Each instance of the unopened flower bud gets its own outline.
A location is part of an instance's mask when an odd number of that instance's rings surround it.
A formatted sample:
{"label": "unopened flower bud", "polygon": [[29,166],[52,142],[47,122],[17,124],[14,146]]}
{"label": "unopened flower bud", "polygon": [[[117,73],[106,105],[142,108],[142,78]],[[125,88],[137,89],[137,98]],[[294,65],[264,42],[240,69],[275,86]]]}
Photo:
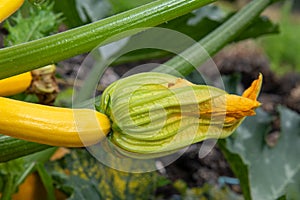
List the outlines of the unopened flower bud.
{"label": "unopened flower bud", "polygon": [[143,158],[154,157],[169,154],[188,145],[211,138],[215,139],[228,137],[240,124],[244,118],[255,114],[255,108],[261,105],[256,99],[261,87],[262,75],[256,80],[252,84],[250,88],[246,90],[242,96],[233,95],[229,94],[222,90],[211,86],[201,85],[196,85],[186,80],[166,74],[151,72],[147,72],[134,75],[117,81],[111,85],[104,91],[100,107],[102,112],[109,116],[112,123],[112,132],[109,136],[109,141],[123,154],[134,157]]}

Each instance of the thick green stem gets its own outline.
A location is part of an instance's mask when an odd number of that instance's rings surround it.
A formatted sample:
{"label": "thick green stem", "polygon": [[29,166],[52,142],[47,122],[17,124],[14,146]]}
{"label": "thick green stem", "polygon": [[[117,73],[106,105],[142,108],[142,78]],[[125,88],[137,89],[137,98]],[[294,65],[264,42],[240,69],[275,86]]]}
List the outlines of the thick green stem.
{"label": "thick green stem", "polygon": [[[153,70],[156,71],[176,75],[176,71],[183,75],[187,75],[193,71],[197,67],[204,63],[208,58],[216,53],[221,49],[227,44],[233,41],[242,31],[246,29],[249,24],[269,5],[274,2],[271,0],[254,0],[251,2],[215,30],[208,35],[197,43],[183,52],[179,55],[170,60],[163,65]],[[166,68],[165,65],[170,66],[170,68]]]}
{"label": "thick green stem", "polygon": [[3,135],[0,135],[0,163],[5,162],[30,154],[41,151],[47,149],[52,147],[50,146],[31,142]]}
{"label": "thick green stem", "polygon": [[[195,9],[215,1],[217,0],[158,0],[142,6],[84,26],[51,36],[37,40],[6,48],[0,50],[0,79],[32,70],[45,65],[56,62],[90,51],[101,43],[103,45],[118,39],[131,35],[148,27],[152,27],[170,20],[187,13]],[[119,37],[112,37],[116,35]]]}

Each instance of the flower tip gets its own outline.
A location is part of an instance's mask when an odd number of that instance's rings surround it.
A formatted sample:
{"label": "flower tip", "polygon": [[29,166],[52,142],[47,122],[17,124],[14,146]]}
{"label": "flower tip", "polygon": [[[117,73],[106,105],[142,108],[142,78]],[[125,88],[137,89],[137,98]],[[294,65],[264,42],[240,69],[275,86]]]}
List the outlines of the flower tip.
{"label": "flower tip", "polygon": [[261,106],[262,104],[260,102],[256,101],[255,109],[256,108],[257,108]]}
{"label": "flower tip", "polygon": [[256,100],[260,92],[263,80],[263,76],[262,73],[259,73],[259,75],[257,79],[252,82],[251,86],[247,89],[246,89],[242,95],[244,97],[252,100]]}

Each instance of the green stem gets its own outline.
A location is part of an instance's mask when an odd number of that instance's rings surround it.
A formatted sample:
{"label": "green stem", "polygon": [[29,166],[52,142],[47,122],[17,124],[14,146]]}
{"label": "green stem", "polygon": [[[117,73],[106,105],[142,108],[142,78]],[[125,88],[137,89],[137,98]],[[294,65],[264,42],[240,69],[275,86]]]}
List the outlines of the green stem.
{"label": "green stem", "polygon": [[101,43],[103,45],[108,43],[133,34],[146,29],[160,24],[185,14],[195,9],[215,1],[217,0],[158,0],[139,7],[90,24],[55,35],[47,37],[37,40],[6,48],[0,50],[0,79],[28,71],[53,63],[90,51]]}
{"label": "green stem", "polygon": [[7,136],[3,135],[0,135],[0,163],[5,162],[30,154],[44,150],[50,148],[51,146],[36,143],[30,142]]}
{"label": "green stem", "polygon": [[[212,56],[220,50],[227,44],[233,41],[242,31],[246,29],[249,24],[269,5],[274,2],[271,0],[254,0],[247,5],[219,27],[197,43],[183,52],[179,55],[170,60],[163,65],[153,70],[156,71],[175,75],[179,73],[185,76],[192,72],[194,69],[202,64],[211,56]],[[165,65],[170,66],[170,68],[166,68]]]}
{"label": "green stem", "polygon": [[44,164],[42,163],[37,163],[36,166],[38,173],[40,177],[47,192],[47,200],[56,200],[55,195],[53,183],[52,177],[48,173],[45,168]]}
{"label": "green stem", "polygon": [[5,181],[5,185],[2,195],[1,200],[11,200],[11,197],[14,192],[13,190],[16,188],[14,187],[13,183],[15,176],[13,175],[9,175],[11,176],[7,176],[3,179],[7,179]]}

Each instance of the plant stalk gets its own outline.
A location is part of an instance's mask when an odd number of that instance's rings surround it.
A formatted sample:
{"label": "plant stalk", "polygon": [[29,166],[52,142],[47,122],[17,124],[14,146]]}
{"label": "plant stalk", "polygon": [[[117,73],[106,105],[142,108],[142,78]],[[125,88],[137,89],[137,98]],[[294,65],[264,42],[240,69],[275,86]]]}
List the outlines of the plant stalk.
{"label": "plant stalk", "polygon": [[5,184],[2,195],[1,200],[11,200],[11,197],[14,192],[15,186],[14,188],[13,182],[15,177],[14,175],[10,175],[10,176],[5,177]]}

